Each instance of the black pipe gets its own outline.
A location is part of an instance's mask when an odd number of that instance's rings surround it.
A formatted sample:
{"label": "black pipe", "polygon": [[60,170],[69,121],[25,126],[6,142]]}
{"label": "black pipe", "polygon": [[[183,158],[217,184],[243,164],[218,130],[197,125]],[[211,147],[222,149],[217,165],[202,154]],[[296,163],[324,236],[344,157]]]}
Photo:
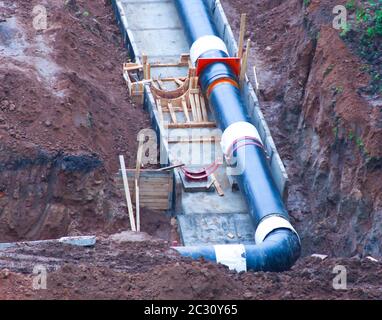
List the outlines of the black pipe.
{"label": "black pipe", "polygon": [[[279,271],[291,266],[300,255],[300,244],[298,236],[289,222],[289,217],[271,173],[265,152],[261,147],[249,144],[235,151],[238,164],[242,171],[236,176],[240,189],[244,193],[248,206],[250,215],[261,243],[254,246],[249,246],[247,256],[250,260],[249,267],[254,270]],[[237,77],[229,64],[224,61],[211,62],[199,75],[201,88],[213,109],[220,128],[224,131],[222,139],[223,147],[232,142],[234,137],[246,132],[251,132],[253,137],[261,140],[255,127],[251,125],[242,100]],[[223,58],[228,57],[228,51],[219,37],[205,5],[202,0],[174,0],[184,26],[191,48],[191,57],[196,65],[199,58]],[[175,248],[185,255],[195,256],[188,251],[195,252],[189,247]]]}
{"label": "black pipe", "polygon": [[[243,253],[245,260],[245,270],[260,271],[269,271],[280,272],[289,270],[300,256],[300,241],[295,232],[287,229],[277,229],[269,234],[263,243],[254,245],[244,245]],[[212,262],[222,262],[217,258],[215,246],[187,246],[183,247],[174,247],[182,256],[194,259],[198,259],[202,258]],[[231,245],[225,245],[229,252]]]}

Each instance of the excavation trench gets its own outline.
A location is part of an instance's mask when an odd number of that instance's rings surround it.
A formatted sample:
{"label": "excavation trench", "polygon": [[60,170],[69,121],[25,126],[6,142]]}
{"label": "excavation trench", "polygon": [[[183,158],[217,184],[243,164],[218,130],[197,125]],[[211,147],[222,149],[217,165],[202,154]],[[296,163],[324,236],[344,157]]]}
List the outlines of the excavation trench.
{"label": "excavation trench", "polygon": [[[51,1],[45,6],[49,13],[47,30],[34,30],[31,26],[34,7],[41,4],[37,1],[0,1],[0,219],[0,242],[52,239],[64,236],[91,235],[107,235],[129,229],[127,209],[122,190],[116,185],[115,178],[119,168],[118,154],[125,155],[127,166],[135,166],[138,131],[149,127],[149,117],[141,108],[137,108],[128,97],[125,84],[121,75],[122,63],[128,60],[127,52],[120,46],[121,40],[110,5],[101,3]],[[171,242],[172,227],[169,216],[164,213],[141,209],[142,231]],[[78,16],[78,12],[91,12],[91,16]]]}
{"label": "excavation trench", "polygon": [[[67,236],[109,234],[129,229],[126,208],[123,202],[121,190],[116,187],[114,181],[109,178],[101,160],[95,155],[68,155],[60,154],[50,155],[39,151],[34,157],[29,153],[29,158],[2,148],[0,167],[1,184],[0,189],[0,242],[11,242],[29,240],[53,239]],[[163,213],[157,212],[152,212],[142,209],[142,231],[170,242],[171,233],[170,218]]]}

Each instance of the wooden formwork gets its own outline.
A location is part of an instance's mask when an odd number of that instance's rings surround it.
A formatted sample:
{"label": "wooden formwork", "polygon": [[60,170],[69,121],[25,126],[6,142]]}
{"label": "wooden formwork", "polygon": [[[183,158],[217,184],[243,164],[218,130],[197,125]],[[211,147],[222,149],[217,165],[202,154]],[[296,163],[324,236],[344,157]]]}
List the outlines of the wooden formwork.
{"label": "wooden formwork", "polygon": [[[139,183],[139,203],[140,207],[156,211],[166,211],[171,209],[172,205],[173,177],[173,173],[149,169],[140,170]],[[135,192],[135,185],[136,169],[126,169],[127,178],[129,183],[128,183],[133,204],[135,205],[136,197],[134,196]],[[121,171],[117,177],[117,185],[119,189],[123,190],[124,186],[122,180]]]}
{"label": "wooden formwork", "polygon": [[[188,54],[182,54],[178,63],[148,63],[148,57],[143,55],[142,60],[142,64],[132,63],[128,63],[124,64],[124,74],[131,97],[138,102],[143,102],[144,88],[146,84],[150,85],[151,91],[155,100],[161,124],[164,124],[164,112],[169,114],[169,121],[165,124],[169,128],[192,128],[215,127],[217,123],[209,120],[208,109],[208,103],[202,93],[198,84],[198,77],[195,76],[195,69],[192,65]],[[188,77],[175,77],[155,79],[151,79],[151,68],[164,68],[175,67],[185,67],[189,68]],[[168,83],[172,83],[175,89],[168,89]],[[183,115],[180,120],[177,115],[180,111]],[[142,77],[144,80],[136,80]]]}

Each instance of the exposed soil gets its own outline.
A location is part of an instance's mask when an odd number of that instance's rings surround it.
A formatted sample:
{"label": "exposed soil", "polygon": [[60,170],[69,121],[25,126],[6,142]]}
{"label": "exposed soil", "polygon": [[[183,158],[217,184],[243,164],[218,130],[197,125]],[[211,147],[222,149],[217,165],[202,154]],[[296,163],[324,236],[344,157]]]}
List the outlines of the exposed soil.
{"label": "exposed soil", "polygon": [[[302,238],[304,254],[321,252],[336,256],[372,255],[382,256],[382,220],[382,99],[380,95],[367,95],[364,89],[370,85],[371,79],[366,67],[371,60],[362,60],[354,46],[340,38],[340,31],[332,27],[334,5],[332,1],[322,1],[314,0],[307,2],[299,0],[283,1],[244,0],[240,1],[222,1],[237,35],[239,29],[240,13],[248,13],[248,37],[252,38],[254,48],[251,55],[251,66],[256,65],[260,86],[259,90],[262,108],[290,178],[288,208]],[[347,1],[337,1],[335,5],[345,4]],[[249,73],[253,81],[253,73],[251,67]]]}
{"label": "exposed soil", "polygon": [[[128,220],[122,194],[115,186],[114,178],[118,168],[118,154],[124,154],[129,166],[134,166],[137,135],[140,129],[150,127],[148,115],[130,101],[121,73],[121,65],[128,60],[109,1],[74,1],[1,0],[0,8],[0,242],[56,238],[66,235],[97,234],[98,238],[95,248],[81,248],[60,244],[24,245],[0,251],[0,299],[382,299],[382,263],[365,257],[370,254],[380,260],[382,228],[381,104],[380,97],[367,95],[363,88],[370,83],[370,77],[363,67],[364,63],[331,26],[333,5],[328,1],[312,0],[306,9],[302,1],[222,0],[237,35],[239,27],[239,12],[247,12],[250,21],[248,35],[255,41],[250,63],[257,66],[260,85],[261,105],[291,179],[287,206],[302,239],[304,255],[290,271],[282,273],[235,273],[220,265],[180,258],[169,246],[177,243],[176,222],[165,214],[142,210],[142,233],[119,232],[128,229]],[[33,6],[42,4],[47,7],[48,29],[44,31],[33,30]],[[39,263],[48,269],[47,290],[33,290],[34,268]],[[347,271],[347,290],[333,289],[333,267],[343,264]],[[309,255],[315,252],[329,254],[324,260]]]}
{"label": "exposed soil", "polygon": [[[102,1],[8,1],[0,1],[1,12],[0,35],[0,190],[0,241],[33,240],[88,233],[113,232],[127,228],[127,216],[120,192],[114,186],[114,179],[118,166],[118,154],[125,154],[127,166],[135,165],[137,134],[141,129],[150,127],[147,114],[139,107],[132,104],[129,100],[126,86],[122,77],[122,63],[128,61],[111,7]],[[48,30],[36,31],[33,26],[35,16],[32,12],[35,5],[44,5],[47,9]]]}
{"label": "exposed soil", "polygon": [[[290,271],[283,273],[238,273],[227,270],[224,266],[201,261],[192,261],[180,257],[167,247],[169,243],[152,239],[149,235],[128,233],[101,239],[94,248],[87,249],[53,245],[10,249],[0,253],[0,270],[4,265],[13,270],[3,269],[0,273],[0,299],[193,299],[336,299],[340,298],[351,299],[382,299],[381,281],[382,277],[382,264],[368,259],[322,259],[311,257],[301,259]],[[33,280],[35,276],[32,271],[36,263],[48,266],[47,289],[33,290]],[[333,290],[333,280],[336,275],[332,269],[337,265],[343,265],[347,271],[347,290]]]}

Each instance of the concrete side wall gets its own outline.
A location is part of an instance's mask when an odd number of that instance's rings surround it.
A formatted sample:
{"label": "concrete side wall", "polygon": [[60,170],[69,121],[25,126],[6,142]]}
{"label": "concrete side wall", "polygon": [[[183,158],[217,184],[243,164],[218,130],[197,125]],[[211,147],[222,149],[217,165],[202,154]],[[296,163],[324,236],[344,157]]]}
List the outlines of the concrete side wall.
{"label": "concrete side wall", "polygon": [[[259,105],[258,99],[252,85],[247,76],[245,82],[242,87],[242,91],[244,102],[246,106],[248,114],[258,130],[263,141],[269,157],[269,160],[273,177],[281,194],[285,196],[288,182],[288,177],[280,156],[277,150],[269,129]],[[238,46],[221,4],[220,0],[205,0],[218,30],[220,36],[225,42],[228,48],[230,55],[234,56],[237,55],[238,50]]]}

